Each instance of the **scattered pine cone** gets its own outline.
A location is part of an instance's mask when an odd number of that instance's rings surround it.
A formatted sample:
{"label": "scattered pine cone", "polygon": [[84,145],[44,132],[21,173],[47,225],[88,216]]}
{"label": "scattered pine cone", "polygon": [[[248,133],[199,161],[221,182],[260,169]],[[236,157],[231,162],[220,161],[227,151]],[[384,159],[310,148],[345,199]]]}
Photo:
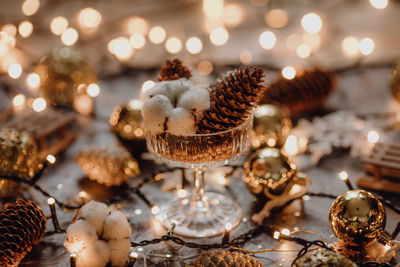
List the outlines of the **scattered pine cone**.
{"label": "scattered pine cone", "polygon": [[334,251],[323,248],[318,248],[318,249],[310,251],[305,254],[293,262],[293,267],[318,267],[322,266],[339,267],[355,267],[357,266],[354,262],[342,255]]}
{"label": "scattered pine cone", "polygon": [[204,112],[204,115],[198,126],[198,133],[213,133],[228,130],[240,125],[246,120],[251,113],[253,108],[258,104],[266,87],[260,84],[263,82],[264,72],[262,68],[252,68],[247,67],[243,69],[237,69],[218,80],[211,86],[210,99],[211,107]]}
{"label": "scattered pine cone", "polygon": [[46,218],[40,207],[33,202],[19,199],[13,204],[6,204],[3,210],[0,211],[0,266],[10,267],[13,266],[17,266],[24,257],[26,253],[30,252],[33,246],[39,244],[40,240],[43,238],[46,226]]}
{"label": "scattered pine cone", "polygon": [[249,255],[241,253],[236,252],[232,252],[220,250],[214,250],[212,251],[203,251],[194,262],[194,267],[242,267],[240,266],[247,267],[263,267],[262,263],[253,257]]}
{"label": "scattered pine cone", "polygon": [[275,104],[285,106],[289,109],[292,115],[299,115],[303,113],[315,111],[323,105],[331,92],[333,91],[335,83],[335,76],[331,73],[323,71],[319,69],[316,69],[311,71],[306,71],[302,74],[290,80],[286,79],[282,77],[278,80],[272,83],[264,95],[262,103]]}
{"label": "scattered pine cone", "polygon": [[181,60],[177,59],[171,60],[173,61],[167,60],[165,64],[165,65],[161,67],[160,73],[158,79],[158,81],[172,80],[176,80],[181,78],[185,78],[188,79],[192,76],[191,72],[187,67],[183,65]]}

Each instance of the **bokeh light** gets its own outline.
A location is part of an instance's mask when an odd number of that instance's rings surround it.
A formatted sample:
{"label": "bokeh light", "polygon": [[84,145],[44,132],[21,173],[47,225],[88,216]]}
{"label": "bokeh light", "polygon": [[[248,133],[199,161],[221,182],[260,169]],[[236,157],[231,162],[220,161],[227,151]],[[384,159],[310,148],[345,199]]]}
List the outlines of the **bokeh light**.
{"label": "bokeh light", "polygon": [[8,36],[15,37],[17,33],[17,29],[15,25],[8,23],[2,26],[1,31],[7,33]]}
{"label": "bokeh light", "polygon": [[370,38],[362,38],[359,44],[359,48],[360,52],[364,55],[369,55],[373,52],[375,48],[375,44],[373,40]]}
{"label": "bokeh light", "polygon": [[30,36],[32,34],[33,30],[33,24],[29,21],[23,21],[19,24],[18,29],[18,31],[20,35],[24,38],[26,38]]}
{"label": "bokeh light", "polygon": [[169,53],[174,54],[176,54],[180,52],[182,48],[182,43],[180,39],[176,37],[172,37],[168,38],[165,44],[166,49]]}
{"label": "bokeh light", "polygon": [[166,32],[164,28],[160,26],[155,26],[151,28],[149,32],[149,39],[152,43],[157,44],[163,43],[166,38]]}
{"label": "bokeh light", "polygon": [[69,28],[68,28],[62,33],[61,38],[62,43],[67,46],[71,46],[75,44],[77,41],[79,37],[78,31],[75,29],[71,27]]}
{"label": "bokeh light", "polygon": [[252,54],[251,52],[247,50],[244,50],[240,52],[239,58],[241,63],[244,64],[250,64],[252,60]]}
{"label": "bokeh light", "polygon": [[87,94],[92,97],[97,97],[100,93],[100,87],[95,83],[93,83],[88,85],[86,91],[87,89]]}
{"label": "bokeh light", "polygon": [[317,33],[322,29],[322,25],[323,25],[321,17],[318,14],[314,13],[309,13],[305,15],[304,15],[301,21],[301,25],[306,32],[311,33]]}
{"label": "bokeh light", "polygon": [[342,46],[341,47],[344,54],[350,57],[354,57],[354,56],[358,55],[359,51],[359,42],[356,37],[351,36],[347,36],[349,37],[344,38],[342,42]]}
{"label": "bokeh light", "polygon": [[138,33],[143,35],[144,36],[148,33],[149,27],[149,23],[144,19],[140,17],[133,17],[127,20],[127,29],[130,35],[132,35]]}
{"label": "bokeh light", "polygon": [[33,101],[32,106],[33,110],[37,112],[40,112],[46,109],[47,103],[45,99],[40,97],[38,98],[37,98]]}
{"label": "bokeh light", "polygon": [[186,48],[188,52],[192,54],[196,54],[200,53],[203,47],[203,44],[200,38],[196,37],[190,37],[186,42]]}
{"label": "bokeh light", "polygon": [[262,33],[261,34],[259,38],[259,43],[261,47],[268,50],[268,49],[272,49],[275,45],[277,41],[277,39],[274,33],[270,31],[266,31]]}
{"label": "bokeh light", "polygon": [[25,104],[26,98],[23,94],[18,94],[13,98],[12,102],[13,106],[18,108],[23,106]]}
{"label": "bokeh light", "polygon": [[374,144],[378,142],[380,138],[380,136],[378,132],[374,130],[372,130],[368,132],[367,137],[368,142],[372,143]]}
{"label": "bokeh light", "polygon": [[305,58],[309,57],[311,53],[311,49],[309,45],[305,44],[302,44],[298,46],[296,50],[297,55],[301,58]]}
{"label": "bokeh light", "polygon": [[108,48],[109,52],[115,55],[118,59],[123,61],[129,59],[133,54],[133,49],[130,42],[129,41],[126,37],[118,37],[116,38],[111,40],[108,44]]}
{"label": "bokeh light", "polygon": [[286,11],[281,9],[275,9],[268,11],[265,16],[265,23],[269,26],[275,28],[281,28],[286,26],[289,20],[289,17]]}
{"label": "bokeh light", "polygon": [[198,63],[196,68],[199,74],[204,75],[208,75],[212,73],[213,69],[213,65],[210,61],[204,60]]}
{"label": "bokeh light", "polygon": [[138,49],[143,48],[145,45],[146,41],[145,37],[141,34],[140,33],[136,33],[131,36],[129,40],[133,48]]}
{"label": "bokeh light", "polygon": [[210,32],[209,38],[211,42],[211,43],[217,46],[220,46],[225,45],[229,38],[229,34],[227,30],[223,27],[218,27],[214,29]]}
{"label": "bokeh light", "polygon": [[31,73],[27,75],[26,82],[29,88],[34,89],[38,88],[40,84],[40,76],[36,73]]}
{"label": "bokeh light", "polygon": [[244,12],[240,5],[230,4],[224,7],[222,18],[226,26],[231,27],[235,27],[238,25],[242,22],[244,16]]}
{"label": "bokeh light", "polygon": [[153,87],[154,87],[155,83],[155,82],[151,80],[149,80],[145,81],[142,85],[141,92],[142,94]]}
{"label": "bokeh light", "polygon": [[50,23],[50,31],[55,35],[61,35],[68,27],[69,23],[67,19],[65,17],[61,16],[57,16],[52,19]]}
{"label": "bokeh light", "polygon": [[78,19],[79,23],[82,27],[90,29],[93,29],[99,26],[101,22],[102,18],[100,12],[93,8],[89,7],[83,9],[79,12]]}
{"label": "bokeh light", "polygon": [[388,0],[369,0],[370,3],[374,8],[379,9],[385,9],[387,6],[389,2]]}
{"label": "bokeh light", "polygon": [[296,74],[296,69],[294,67],[290,66],[287,66],[283,68],[281,72],[282,76],[286,79],[290,80],[294,78],[295,78]]}
{"label": "bokeh light", "polygon": [[8,68],[8,73],[10,77],[14,79],[18,79],[21,76],[22,72],[22,66],[18,63],[15,63],[11,64]]}
{"label": "bokeh light", "polygon": [[203,0],[203,11],[205,16],[212,17],[219,17],[223,15],[224,7],[224,0]]}
{"label": "bokeh light", "polygon": [[31,16],[37,12],[40,6],[40,1],[38,0],[25,0],[22,5],[21,7],[22,13],[26,16]]}

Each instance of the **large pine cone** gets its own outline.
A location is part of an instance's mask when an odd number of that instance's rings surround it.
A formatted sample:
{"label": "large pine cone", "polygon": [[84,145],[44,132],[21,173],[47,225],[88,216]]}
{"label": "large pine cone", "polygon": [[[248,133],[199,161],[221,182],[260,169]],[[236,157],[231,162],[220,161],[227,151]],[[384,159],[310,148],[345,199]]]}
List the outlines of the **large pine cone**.
{"label": "large pine cone", "polygon": [[192,75],[190,71],[187,67],[183,65],[181,60],[177,59],[172,60],[174,61],[167,60],[164,66],[161,67],[160,73],[158,79],[158,81],[172,80],[176,80],[182,78],[184,78],[189,79]]}
{"label": "large pine cone", "polygon": [[39,244],[40,240],[43,238],[46,226],[46,218],[41,209],[41,208],[31,201],[27,201],[19,199],[13,204],[6,204],[3,210],[0,211],[0,266],[7,266],[5,267],[17,266],[27,253],[31,251],[33,245]]}
{"label": "large pine cone", "polygon": [[316,69],[311,71],[307,71],[291,80],[286,79],[282,77],[278,80],[272,83],[264,95],[262,103],[276,104],[286,106],[290,111],[292,115],[299,115],[306,112],[310,112],[314,111],[322,106],[331,92],[333,91],[335,83],[335,76],[331,73],[323,71],[319,69]]}
{"label": "large pine cone", "polygon": [[253,257],[249,255],[241,253],[236,252],[232,252],[220,250],[215,250],[211,251],[203,251],[194,262],[194,267],[263,267],[262,263]]}
{"label": "large pine cone", "polygon": [[211,107],[204,112],[204,116],[198,126],[198,133],[213,133],[228,130],[240,125],[246,120],[251,113],[254,106],[256,106],[259,102],[266,87],[262,85],[264,74],[263,69],[259,68],[252,68],[247,67],[243,69],[237,69],[218,80],[211,86],[210,99]]}

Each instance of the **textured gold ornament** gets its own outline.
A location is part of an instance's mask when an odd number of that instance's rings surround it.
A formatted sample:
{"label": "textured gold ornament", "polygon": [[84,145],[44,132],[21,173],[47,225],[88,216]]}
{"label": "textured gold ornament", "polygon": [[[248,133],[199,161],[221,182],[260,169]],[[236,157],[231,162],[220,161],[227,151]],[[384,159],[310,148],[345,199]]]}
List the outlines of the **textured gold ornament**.
{"label": "textured gold ornament", "polygon": [[255,112],[254,119],[254,123],[251,141],[252,148],[255,149],[266,146],[271,147],[281,147],[285,144],[286,139],[289,135],[292,124],[287,112],[280,108],[276,106],[268,104],[263,104],[258,107]]}
{"label": "textured gold ornament", "polygon": [[193,265],[195,267],[234,267],[238,266],[255,267],[263,267],[262,263],[253,257],[249,255],[237,252],[232,252],[220,250],[215,250],[211,251],[203,251],[198,257],[195,261]]}
{"label": "textured gold ornament", "polygon": [[112,131],[117,137],[124,147],[134,155],[137,155],[141,153],[146,150],[145,134],[144,130],[141,125],[143,119],[141,113],[142,108],[142,104],[141,100],[137,99],[133,99],[128,102],[122,105],[115,108],[110,117],[109,121]]}
{"label": "textured gold ornament", "polygon": [[296,167],[278,148],[264,148],[258,150],[251,155],[244,166],[244,172],[243,179],[250,191],[255,195],[262,194],[266,195],[269,198],[273,198],[280,195],[284,192],[289,190],[297,181],[296,173],[297,175]]}
{"label": "textured gold ornament", "polygon": [[391,91],[395,99],[399,102],[400,102],[400,59],[395,65],[393,69],[393,74],[391,82]]}
{"label": "textured gold ornament", "polygon": [[325,266],[334,267],[357,267],[357,264],[338,253],[334,251],[323,248],[318,249],[314,250],[308,252],[294,262],[293,265],[295,267],[321,267]]}
{"label": "textured gold ornament", "polygon": [[[11,129],[2,129],[0,132],[0,175],[15,176],[26,179],[33,178],[35,174],[41,167],[37,145],[33,139],[25,132],[21,132]],[[18,195],[22,189],[20,183],[4,179],[0,179],[0,197],[5,198]]]}
{"label": "textured gold ornament", "polygon": [[329,218],[330,225],[334,233],[340,241],[350,246],[367,245],[383,236],[385,236],[384,231],[386,220],[386,213],[383,205],[374,195],[364,190],[351,190],[337,197],[330,209]]}
{"label": "textured gold ornament", "polygon": [[[97,81],[96,73],[89,63],[83,52],[79,49],[75,47],[61,47],[53,50],[49,56],[43,58],[40,63],[35,68],[35,72],[37,72],[40,77],[40,89],[43,95],[55,105],[78,108],[77,106],[83,107],[82,105],[93,107],[93,101],[86,93],[87,86]],[[88,113],[86,111],[82,113]]]}
{"label": "textured gold ornament", "polygon": [[138,162],[130,156],[128,152],[121,148],[115,147],[116,148],[101,149],[88,149],[77,154],[76,159],[77,163],[82,169],[84,173],[88,175],[89,179],[105,185],[109,187],[114,186],[118,186],[125,182],[130,177],[136,176],[140,174]]}

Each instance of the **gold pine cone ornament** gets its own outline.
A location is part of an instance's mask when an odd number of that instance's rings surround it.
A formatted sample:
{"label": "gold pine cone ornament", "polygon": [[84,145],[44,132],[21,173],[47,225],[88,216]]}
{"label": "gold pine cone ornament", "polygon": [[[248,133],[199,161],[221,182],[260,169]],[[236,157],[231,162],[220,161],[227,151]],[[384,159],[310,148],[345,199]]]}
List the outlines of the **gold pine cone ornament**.
{"label": "gold pine cone ornament", "polygon": [[251,145],[253,149],[256,149],[268,146],[269,147],[282,147],[290,133],[290,129],[292,128],[292,123],[287,113],[283,109],[273,105],[267,104],[260,105],[255,111],[253,126],[253,130],[251,140]]}
{"label": "gold pine cone ornament", "polygon": [[351,190],[337,197],[330,209],[329,218],[329,222],[332,230],[338,239],[345,244],[349,246],[356,246],[367,245],[378,239],[384,239],[387,235],[384,230],[386,222],[386,213],[383,204],[372,194],[364,190]]}
{"label": "gold pine cone ornament", "polygon": [[36,142],[25,132],[21,132],[11,129],[2,129],[0,132],[0,198],[6,198],[18,195],[22,191],[21,184],[12,180],[1,179],[1,175],[10,176],[14,176],[25,179],[29,179],[33,178],[35,174],[41,167],[38,149]]}
{"label": "gold pine cone ornament", "polygon": [[193,265],[195,267],[237,267],[241,266],[252,267],[263,267],[262,263],[253,257],[249,255],[237,252],[232,252],[220,250],[215,250],[211,251],[203,251],[198,257],[195,261]]}
{"label": "gold pine cone ornament", "polygon": [[342,255],[332,250],[324,248],[317,248],[319,249],[309,251],[305,254],[293,262],[293,267],[357,267],[357,264],[356,264]]}

